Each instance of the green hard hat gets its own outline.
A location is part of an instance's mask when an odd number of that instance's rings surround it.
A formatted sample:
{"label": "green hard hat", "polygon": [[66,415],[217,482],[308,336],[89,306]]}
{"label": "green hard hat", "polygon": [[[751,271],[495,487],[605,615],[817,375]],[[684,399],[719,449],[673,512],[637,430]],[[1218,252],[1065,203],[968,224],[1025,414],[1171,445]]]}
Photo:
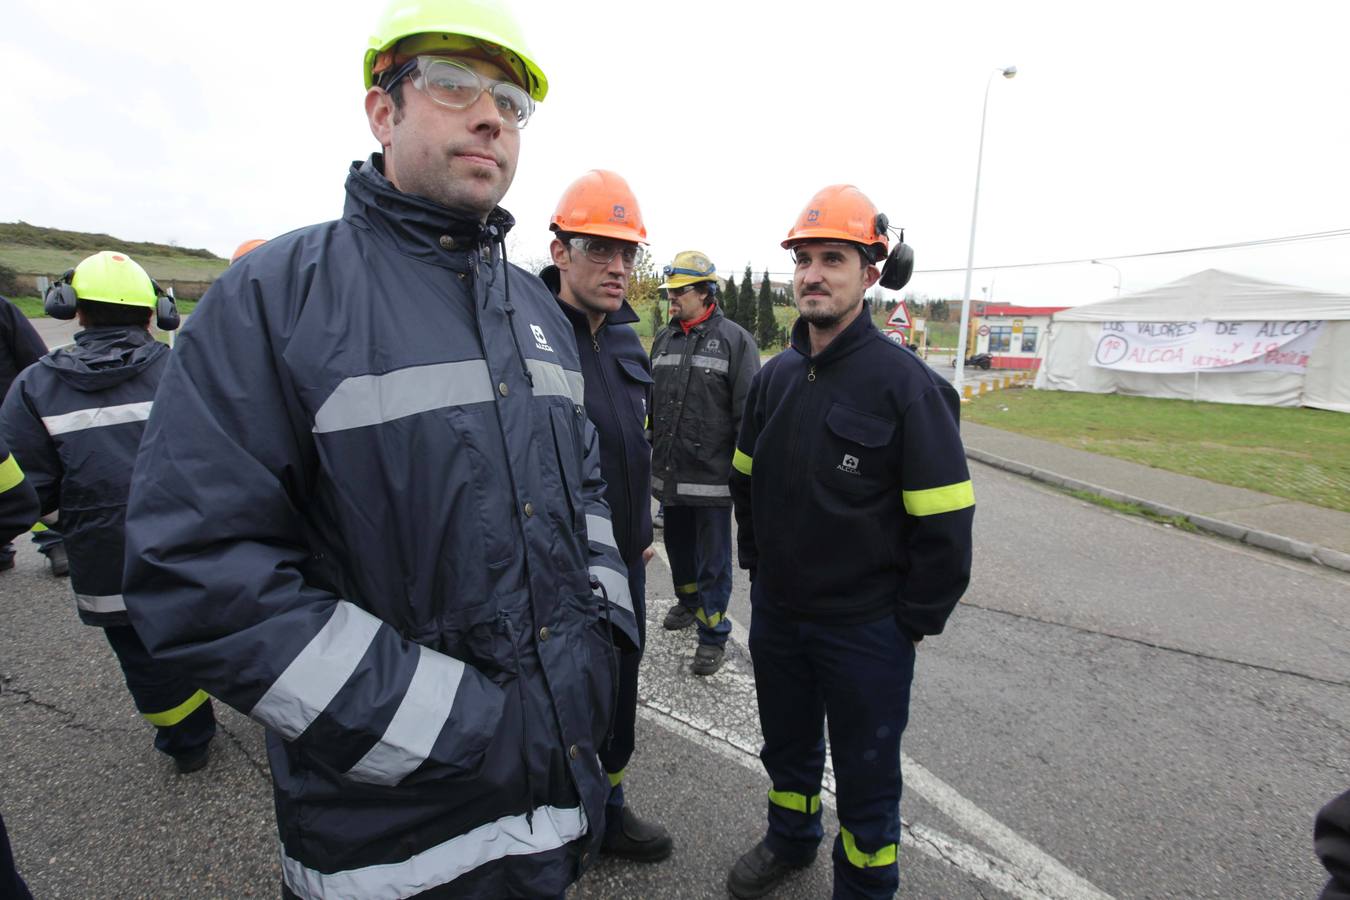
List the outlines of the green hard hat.
{"label": "green hard hat", "polygon": [[74,269],[70,284],[78,299],[85,300],[155,308],[157,303],[157,294],[153,281],[142,267],[125,254],[115,251],[102,251],[84,259]]}
{"label": "green hard hat", "polygon": [[548,81],[528,50],[519,24],[503,3],[492,0],[391,0],[378,20],[364,57],[363,75],[366,89],[374,85],[377,63],[384,63],[380,68],[388,68],[388,63],[380,57],[393,50],[401,40],[415,35],[434,34],[467,37],[485,46],[484,50],[500,49],[506,57],[507,67],[521,75],[524,88],[535,101],[542,101],[548,92]]}

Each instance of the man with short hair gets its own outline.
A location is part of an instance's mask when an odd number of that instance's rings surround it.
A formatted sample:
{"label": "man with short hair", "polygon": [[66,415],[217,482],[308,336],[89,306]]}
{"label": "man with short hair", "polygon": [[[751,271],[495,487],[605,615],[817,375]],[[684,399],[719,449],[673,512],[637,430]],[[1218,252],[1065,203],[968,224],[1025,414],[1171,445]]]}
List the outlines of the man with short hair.
{"label": "man with short hair", "polygon": [[[820,793],[828,724],[840,830],[833,847],[834,898],[890,898],[898,887],[900,736],[907,724],[916,645],[922,638],[940,633],[969,581],[974,498],[958,428],[959,401],[953,388],[909,351],[884,338],[872,323],[864,293],[882,277],[877,265],[884,259],[892,273],[913,263],[903,241],[890,256],[886,220],[856,187],[835,184],[814,195],[783,242],[795,263],[793,286],[799,317],[792,330],[791,346],[764,365],[751,388],[732,466],[740,565],[750,571],[752,614],[749,640],[764,742],[761,757],[770,778],[767,836],[739,859],[729,874],[727,887],[736,898],[761,897],[792,871],[810,864],[822,838]],[[902,288],[907,274],[886,281]]]}
{"label": "man with short hair", "polygon": [[105,250],[84,260],[48,291],[45,308],[53,318],[76,318],[83,329],[76,333],[74,345],[53,351],[19,374],[0,408],[0,432],[38,495],[44,514],[57,514],[69,553],[70,581],[81,622],[101,628],[118,659],[137,709],[156,729],[154,747],[172,758],[180,774],[205,768],[216,723],[209,698],[174,665],[153,659],[130,622],[121,589],[126,501],[142,433],[171,351],[149,333],[150,321],[163,296],[149,275],[126,254]]}
{"label": "man with short hair", "polygon": [[393,0],[377,24],[364,61],[366,115],[381,150],[348,171],[344,217],[272,239],[231,264],[203,298],[174,353],[144,444],[129,508],[127,604],[153,652],[190,668],[209,691],[266,726],[287,897],[559,897],[593,860],[610,785],[597,756],[609,726],[617,642],[633,647],[638,639],[625,565],[611,541],[595,431],[585,417],[580,363],[567,319],[540,280],[505,260],[505,238],[514,221],[499,205],[514,177],[523,128],[548,87],[515,21],[501,5],[450,0]]}
{"label": "man with short hair", "polygon": [[677,601],[664,618],[664,628],[676,631],[698,623],[698,644],[691,669],[694,674],[708,677],[720,669],[732,623],[725,618],[731,591],[731,497],[727,482],[746,395],[759,364],[759,351],[750,333],[723,315],[717,303],[717,279],[712,261],[700,251],[683,251],[663,270],[672,321],[655,337],[651,353],[655,387],[653,417],[653,496],[663,503],[665,540]]}
{"label": "man with short hair", "polygon": [[[579,178],[565,190],[549,226],[555,236],[549,247],[553,264],[540,273],[573,327],[585,383],[585,408],[599,435],[601,472],[607,485],[605,497],[612,514],[612,542],[625,563],[640,636],[645,643],[645,566],[653,552],[650,507],[651,450],[646,423],[652,390],[649,360],[631,324],[640,320],[625,298],[632,272],[643,256],[647,233],[635,195],[622,177],[612,171],[592,170]],[[600,758],[611,784],[602,852],[641,862],[656,862],[669,856],[674,846],[665,827],[638,817],[625,803],[623,781],[634,750],[638,675],[641,647],[621,654],[616,707],[610,736],[600,749]]]}

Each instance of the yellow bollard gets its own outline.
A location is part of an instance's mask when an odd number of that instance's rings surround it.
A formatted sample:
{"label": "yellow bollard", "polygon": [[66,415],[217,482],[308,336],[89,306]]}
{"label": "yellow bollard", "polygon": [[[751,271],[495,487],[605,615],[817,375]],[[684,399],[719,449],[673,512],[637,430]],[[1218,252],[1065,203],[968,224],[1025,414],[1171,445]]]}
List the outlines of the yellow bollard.
{"label": "yellow bollard", "polygon": [[963,387],[963,399],[967,401],[973,399],[973,389],[971,385],[968,384]]}
{"label": "yellow bollard", "polygon": [[979,394],[984,394],[990,391],[990,384],[986,381],[980,383],[979,390]]}

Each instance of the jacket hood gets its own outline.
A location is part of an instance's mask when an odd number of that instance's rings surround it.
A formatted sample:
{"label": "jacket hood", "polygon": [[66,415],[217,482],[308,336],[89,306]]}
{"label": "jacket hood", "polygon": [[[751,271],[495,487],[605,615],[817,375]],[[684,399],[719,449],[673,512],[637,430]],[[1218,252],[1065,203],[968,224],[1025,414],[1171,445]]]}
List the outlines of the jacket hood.
{"label": "jacket hood", "polygon": [[170,349],[158,341],[145,328],[103,327],[87,329],[75,334],[75,345],[56,350],[41,359],[40,363],[53,369],[62,380],[75,389],[85,392],[104,390],[139,375]]}
{"label": "jacket hood", "polygon": [[516,224],[513,215],[497,206],[484,223],[471,215],[445,207],[429,199],[400,191],[383,173],[384,163],[382,154],[376,153],[364,162],[352,162],[346,184],[347,198],[343,216],[360,226],[368,227],[391,238],[402,253],[439,266],[447,266],[446,249],[471,250],[484,243],[504,244],[505,234]]}
{"label": "jacket hood", "polygon": [[[562,300],[560,295],[561,281],[560,272],[556,265],[549,265],[540,271],[538,276],[558,300],[560,307],[573,325],[583,324],[589,331],[589,324],[584,313]],[[625,298],[619,309],[606,315],[605,325],[629,324],[640,321],[640,318]]]}

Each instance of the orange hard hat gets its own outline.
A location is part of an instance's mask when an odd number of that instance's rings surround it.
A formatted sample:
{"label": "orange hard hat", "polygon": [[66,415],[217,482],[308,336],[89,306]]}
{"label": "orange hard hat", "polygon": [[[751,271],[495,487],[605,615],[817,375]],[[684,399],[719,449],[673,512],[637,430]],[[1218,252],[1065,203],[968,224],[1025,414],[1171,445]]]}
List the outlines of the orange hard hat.
{"label": "orange hard hat", "polygon": [[803,209],[781,246],[787,249],[809,240],[843,241],[859,244],[866,248],[873,263],[885,257],[889,247],[885,218],[865,195],[853,185],[840,184],[826,187],[817,192]]}
{"label": "orange hard hat", "polygon": [[601,236],[630,242],[647,243],[647,233],[636,198],[625,180],[613,171],[595,169],[585,173],[568,187],[559,202],[551,220],[550,229],[556,232]]}
{"label": "orange hard hat", "polygon": [[265,243],[265,239],[252,239],[244,242],[239,245],[233,253],[230,261],[233,263],[252,250]]}

